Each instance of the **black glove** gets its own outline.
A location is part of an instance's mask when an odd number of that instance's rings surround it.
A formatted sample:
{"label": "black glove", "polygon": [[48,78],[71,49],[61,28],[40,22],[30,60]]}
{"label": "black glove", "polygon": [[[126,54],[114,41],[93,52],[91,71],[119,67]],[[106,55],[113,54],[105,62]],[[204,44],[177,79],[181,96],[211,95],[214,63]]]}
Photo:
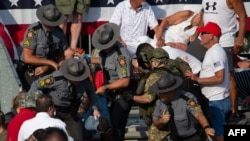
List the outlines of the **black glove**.
{"label": "black glove", "polygon": [[133,99],[134,95],[130,94],[124,94],[123,96],[122,94],[122,98],[126,101],[129,102],[133,101]]}

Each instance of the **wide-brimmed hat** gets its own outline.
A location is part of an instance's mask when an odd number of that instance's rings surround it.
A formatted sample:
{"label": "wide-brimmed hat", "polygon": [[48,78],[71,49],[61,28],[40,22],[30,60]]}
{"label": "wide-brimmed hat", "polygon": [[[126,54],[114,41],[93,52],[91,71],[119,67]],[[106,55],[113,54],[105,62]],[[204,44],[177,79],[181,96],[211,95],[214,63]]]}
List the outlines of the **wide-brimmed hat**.
{"label": "wide-brimmed hat", "polygon": [[197,28],[197,31],[203,33],[208,33],[212,34],[217,37],[220,37],[221,33],[221,29],[218,24],[217,24],[213,22],[209,22],[203,27]]}
{"label": "wide-brimmed hat", "polygon": [[50,5],[45,5],[38,8],[36,12],[36,14],[38,18],[43,24],[51,26],[57,26],[63,23],[64,19],[64,15],[52,4],[48,4]]}
{"label": "wide-brimmed hat", "polygon": [[97,49],[103,50],[111,47],[116,43],[118,38],[120,34],[120,30],[118,26],[116,24],[112,23],[107,23],[97,28],[93,34],[92,41],[93,46]]}
{"label": "wide-brimmed hat", "polygon": [[157,82],[150,87],[150,90],[156,93],[166,93],[176,89],[181,86],[183,81],[181,77],[172,75],[173,74],[168,73],[168,74],[163,75]]}
{"label": "wide-brimmed hat", "polygon": [[72,58],[64,60],[62,64],[61,65],[60,69],[62,73],[65,78],[71,81],[81,81],[85,79],[89,76],[90,72],[90,70],[87,64],[82,61],[78,59]]}

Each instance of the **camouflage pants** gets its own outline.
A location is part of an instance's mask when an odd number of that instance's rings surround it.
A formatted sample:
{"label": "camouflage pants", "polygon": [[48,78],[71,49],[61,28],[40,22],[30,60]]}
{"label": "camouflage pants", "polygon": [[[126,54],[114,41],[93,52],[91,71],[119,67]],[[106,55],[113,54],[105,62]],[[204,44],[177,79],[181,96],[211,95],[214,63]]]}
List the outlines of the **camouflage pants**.
{"label": "camouflage pants", "polygon": [[173,141],[171,140],[170,139],[170,131],[160,130],[155,126],[152,124],[149,129],[148,134],[148,140],[151,141]]}

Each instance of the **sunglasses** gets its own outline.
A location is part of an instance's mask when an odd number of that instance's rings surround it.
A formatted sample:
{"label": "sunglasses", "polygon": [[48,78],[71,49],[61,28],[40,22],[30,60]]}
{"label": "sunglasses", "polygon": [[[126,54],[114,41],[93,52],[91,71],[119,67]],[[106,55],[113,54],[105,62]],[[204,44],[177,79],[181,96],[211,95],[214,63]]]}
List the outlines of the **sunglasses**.
{"label": "sunglasses", "polygon": [[208,32],[201,32],[201,35],[207,34],[211,34]]}

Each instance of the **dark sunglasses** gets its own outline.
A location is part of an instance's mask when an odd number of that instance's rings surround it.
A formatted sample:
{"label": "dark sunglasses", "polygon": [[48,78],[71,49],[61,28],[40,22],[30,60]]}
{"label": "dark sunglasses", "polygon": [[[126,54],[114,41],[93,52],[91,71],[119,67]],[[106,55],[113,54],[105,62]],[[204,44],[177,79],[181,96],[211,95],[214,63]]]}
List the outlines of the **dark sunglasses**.
{"label": "dark sunglasses", "polygon": [[207,34],[211,34],[208,32],[201,32],[201,35]]}

